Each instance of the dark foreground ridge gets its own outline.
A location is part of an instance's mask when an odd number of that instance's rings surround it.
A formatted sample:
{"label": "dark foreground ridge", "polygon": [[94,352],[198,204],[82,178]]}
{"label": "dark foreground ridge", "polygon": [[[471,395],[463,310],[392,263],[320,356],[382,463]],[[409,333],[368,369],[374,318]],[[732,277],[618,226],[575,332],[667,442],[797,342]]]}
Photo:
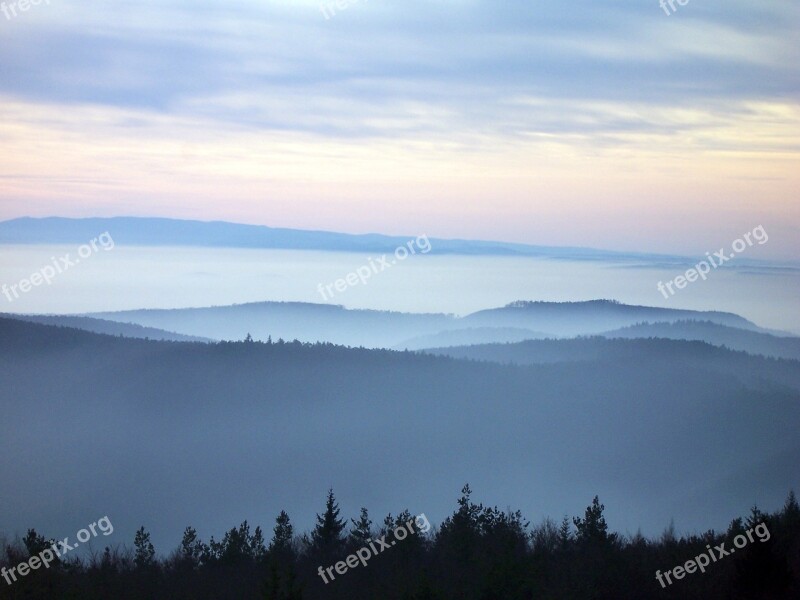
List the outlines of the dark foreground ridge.
{"label": "dark foreground ridge", "polygon": [[[800,597],[800,508],[792,491],[782,510],[769,514],[753,507],[748,517],[734,519],[726,531],[676,537],[670,527],[656,540],[610,533],[603,514],[605,508],[596,496],[582,517],[566,518],[560,523],[547,519],[532,528],[520,512],[503,511],[472,502],[469,486],[464,486],[456,511],[437,528],[406,510],[374,527],[365,508],[358,519],[343,520],[332,490],[311,534],[296,535],[289,515],[283,511],[277,516],[271,540],[267,544],[260,526],[252,530],[247,522],[229,530],[220,541],[202,542],[194,528],[187,526],[180,545],[167,556],[158,556],[146,528],[139,528],[131,546],[108,547],[89,558],[58,559],[49,567],[0,586],[0,598],[162,599],[371,600],[418,600],[447,599],[476,600],[581,599],[616,600],[652,598],[704,599],[795,599]],[[7,569],[28,560],[54,543],[30,529],[22,541],[4,546],[0,565]]]}

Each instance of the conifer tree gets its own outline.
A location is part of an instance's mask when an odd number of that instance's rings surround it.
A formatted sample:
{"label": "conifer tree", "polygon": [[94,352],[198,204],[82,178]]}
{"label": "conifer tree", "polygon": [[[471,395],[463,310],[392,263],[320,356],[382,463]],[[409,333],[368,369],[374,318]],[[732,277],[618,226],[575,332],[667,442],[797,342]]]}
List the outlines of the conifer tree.
{"label": "conifer tree", "polygon": [[335,498],[334,492],[331,488],[328,493],[325,512],[321,515],[317,515],[317,523],[311,535],[311,549],[313,553],[326,557],[334,556],[342,552],[344,544],[344,539],[342,533],[345,528],[345,521],[339,518],[340,510]]}
{"label": "conifer tree", "polygon": [[353,526],[348,537],[348,542],[356,549],[366,546],[372,539],[372,523],[369,518],[367,508],[362,507],[360,511],[360,517],[358,521],[351,519]]}
{"label": "conifer tree", "polygon": [[134,544],[134,564],[140,569],[152,566],[155,558],[155,552],[154,547],[150,540],[150,535],[143,526],[135,533]]}
{"label": "conifer tree", "polygon": [[599,502],[599,497],[595,496],[590,506],[586,509],[584,519],[577,517],[573,518],[573,522],[577,530],[577,539],[582,542],[593,544],[605,544],[616,539],[616,534],[608,534],[608,527],[605,519],[603,513],[605,506]]}

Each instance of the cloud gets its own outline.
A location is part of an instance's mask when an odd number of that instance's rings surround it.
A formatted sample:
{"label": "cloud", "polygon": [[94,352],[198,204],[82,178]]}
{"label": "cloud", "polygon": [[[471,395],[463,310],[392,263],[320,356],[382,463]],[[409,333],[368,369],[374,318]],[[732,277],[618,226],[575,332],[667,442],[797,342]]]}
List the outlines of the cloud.
{"label": "cloud", "polygon": [[[529,129],[539,114],[514,109],[509,99],[532,96],[554,106],[565,100],[573,107],[601,102],[718,110],[752,100],[784,101],[798,92],[797,66],[800,53],[794,37],[798,11],[790,2],[736,3],[711,9],[696,0],[668,18],[657,7],[626,2],[445,2],[371,0],[355,4],[326,21],[315,2],[199,2],[186,9],[174,1],[146,7],[139,3],[99,1],[89,5],[49,6],[4,25],[0,51],[13,59],[4,62],[0,88],[2,94],[34,102],[73,104],[91,103],[212,119],[258,129],[297,130],[333,135],[399,136],[410,130],[425,130],[438,123],[452,131],[504,133]],[[582,119],[565,119],[563,133],[598,133],[597,109],[589,109]],[[650,129],[649,119],[613,120],[608,126]],[[547,131],[558,125],[550,119]]]}
{"label": "cloud", "polygon": [[[362,0],[326,20],[316,0],[157,2],[55,0],[8,21],[0,20],[0,139],[8,156],[1,164],[0,216],[19,216],[20,206],[35,207],[37,214],[162,214],[166,216],[207,216],[261,223],[358,231],[437,230],[439,235],[602,246],[675,252],[703,248],[712,227],[722,239],[750,224],[745,213],[756,198],[770,231],[800,225],[796,204],[800,84],[799,5],[793,0],[733,0],[723,3],[693,0],[668,18],[655,2],[641,3],[626,0],[432,1]],[[797,242],[786,241],[783,254],[797,254]]]}

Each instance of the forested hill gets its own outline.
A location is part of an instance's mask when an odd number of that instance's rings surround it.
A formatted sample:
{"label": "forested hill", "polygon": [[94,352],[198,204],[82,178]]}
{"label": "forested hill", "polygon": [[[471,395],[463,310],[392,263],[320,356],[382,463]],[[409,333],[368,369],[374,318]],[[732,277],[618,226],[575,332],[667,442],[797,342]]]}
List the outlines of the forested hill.
{"label": "forested hill", "polygon": [[640,338],[653,337],[673,339],[702,340],[713,344],[747,352],[751,354],[759,354],[796,360],[800,359],[800,338],[792,336],[778,336],[763,332],[754,331],[723,325],[709,321],[681,320],[674,322],[641,323],[612,331],[605,332],[601,335],[610,338]]}
{"label": "forested hill", "polygon": [[698,311],[629,305],[609,300],[593,300],[584,302],[515,302],[502,307],[483,310],[461,317],[438,313],[409,313],[345,308],[337,305],[296,302],[260,302],[226,306],[168,309],[154,309],[93,313],[87,316],[126,323],[133,323],[188,335],[224,340],[241,340],[249,333],[256,339],[265,341],[270,337],[314,342],[325,341],[344,345],[374,347],[420,347],[415,339],[421,336],[466,335],[458,330],[481,331],[485,341],[511,341],[508,337],[509,330],[528,331],[530,337],[600,334],[613,329],[645,322],[669,322],[688,319],[708,321],[751,331],[762,331],[758,326],[736,314],[716,311]]}
{"label": "forested hill", "polygon": [[53,325],[80,329],[96,333],[128,337],[168,341],[213,341],[207,338],[181,334],[150,327],[129,323],[119,322],[88,317],[64,315],[46,315],[6,314],[0,313],[0,318],[10,318],[48,325]]}
{"label": "forested hill", "polygon": [[[576,514],[597,493],[607,501],[609,523],[617,530],[656,533],[674,518],[679,527],[690,530],[725,526],[720,515],[739,514],[754,502],[775,507],[786,497],[788,481],[800,481],[800,393],[786,381],[797,376],[798,364],[788,360],[781,368],[783,378],[774,377],[769,360],[690,342],[648,340],[620,359],[606,350],[599,359],[524,366],[481,363],[415,353],[345,348],[322,344],[235,342],[212,344],[149,341],[108,336],[0,318],[0,448],[4,501],[0,506],[0,522],[10,536],[29,527],[68,532],[75,527],[73,513],[110,514],[121,536],[128,540],[142,523],[147,523],[157,544],[173,543],[188,523],[201,523],[209,535],[247,518],[263,523],[288,506],[298,515],[314,515],[319,506],[308,490],[335,486],[347,513],[356,514],[360,502],[383,514],[403,504],[436,520],[449,512],[453,491],[469,479],[489,502],[515,505],[532,515]],[[604,341],[608,349],[628,341]],[[42,494],[42,482],[58,494]],[[502,479],[502,495],[493,495]]]}
{"label": "forested hill", "polygon": [[655,338],[611,339],[599,336],[559,340],[528,340],[516,343],[488,344],[428,349],[424,351],[433,355],[506,364],[531,365],[575,363],[576,370],[582,364],[598,363],[612,373],[619,365],[653,365],[661,363],[675,372],[699,369],[710,369],[729,378],[758,388],[769,383],[786,386],[800,391],[800,362],[795,360],[766,358],[711,345],[706,342]]}

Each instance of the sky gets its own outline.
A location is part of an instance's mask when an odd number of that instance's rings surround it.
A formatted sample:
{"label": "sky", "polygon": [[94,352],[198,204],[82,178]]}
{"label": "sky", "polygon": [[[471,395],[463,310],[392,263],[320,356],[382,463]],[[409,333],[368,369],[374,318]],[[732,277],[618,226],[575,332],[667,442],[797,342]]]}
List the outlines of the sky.
{"label": "sky", "polygon": [[411,234],[696,255],[721,247],[761,224],[771,236],[758,257],[800,260],[800,4],[795,0],[694,0],[661,8],[658,1],[377,0],[339,1],[345,9],[325,8],[316,0],[205,1],[44,0],[24,11],[5,0],[0,16],[0,220],[24,216],[157,216],[360,233]]}

